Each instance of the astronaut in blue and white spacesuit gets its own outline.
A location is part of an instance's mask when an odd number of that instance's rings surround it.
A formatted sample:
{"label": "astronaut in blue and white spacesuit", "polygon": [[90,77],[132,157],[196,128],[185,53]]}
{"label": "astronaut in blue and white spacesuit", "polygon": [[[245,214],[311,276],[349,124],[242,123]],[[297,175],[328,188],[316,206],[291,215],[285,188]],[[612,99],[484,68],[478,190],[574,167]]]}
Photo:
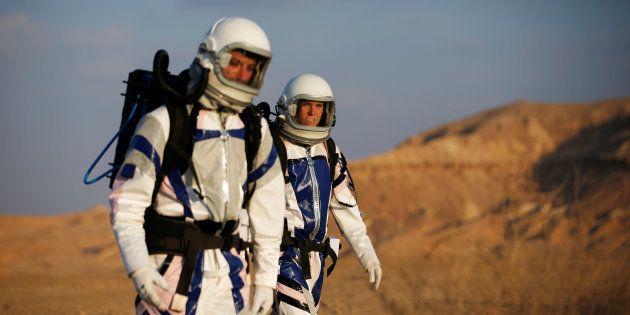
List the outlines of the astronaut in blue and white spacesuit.
{"label": "astronaut in blue and white spacesuit", "polygon": [[[266,69],[271,59],[271,48],[265,32],[254,22],[245,18],[233,17],[219,20],[201,42],[195,59],[190,69],[191,81],[189,87],[202,83],[200,73],[207,72],[207,86],[198,100],[186,107],[195,120],[193,145],[188,168],[182,173],[178,167],[160,177],[161,167],[165,162],[171,123],[169,111],[165,105],[145,115],[139,123],[130,144],[123,165],[117,175],[110,196],[112,226],[125,268],[137,291],[136,314],[266,314],[272,306],[276,283],[277,263],[282,234],[282,211],[284,198],[282,175],[266,121],[257,116],[260,141],[249,172],[246,145],[246,124],[239,114],[247,110],[261,88]],[[249,306],[250,288],[246,250],[237,225],[247,219],[250,227],[255,269],[251,311]]]}
{"label": "astronaut in blue and white spacesuit", "polygon": [[286,85],[276,107],[281,121],[279,137],[273,140],[280,157],[287,156],[283,168],[285,179],[286,206],[285,217],[285,230],[281,247],[282,251],[279,261],[280,266],[274,306],[274,312],[278,314],[316,314],[320,304],[324,273],[325,258],[330,256],[335,264],[339,248],[339,239],[332,238],[327,235],[327,226],[329,214],[333,216],[341,231],[352,248],[364,270],[369,274],[369,279],[374,289],[378,288],[382,273],[380,263],[369,237],[354,195],[354,187],[343,154],[330,138],[330,130],[335,120],[335,100],[329,84],[321,77],[311,74],[304,74],[291,79]]}

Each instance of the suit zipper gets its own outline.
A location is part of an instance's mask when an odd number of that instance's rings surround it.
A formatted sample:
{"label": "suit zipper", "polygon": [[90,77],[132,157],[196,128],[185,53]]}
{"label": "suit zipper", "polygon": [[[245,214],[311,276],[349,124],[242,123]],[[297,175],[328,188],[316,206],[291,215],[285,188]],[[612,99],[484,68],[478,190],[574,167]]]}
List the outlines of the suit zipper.
{"label": "suit zipper", "polygon": [[310,239],[315,239],[320,229],[321,225],[321,216],[320,194],[316,175],[313,161],[311,155],[311,147],[306,147],[306,157],[307,159],[309,172],[310,174],[314,200],[313,199],[314,221],[314,226],[313,231],[309,234]]}

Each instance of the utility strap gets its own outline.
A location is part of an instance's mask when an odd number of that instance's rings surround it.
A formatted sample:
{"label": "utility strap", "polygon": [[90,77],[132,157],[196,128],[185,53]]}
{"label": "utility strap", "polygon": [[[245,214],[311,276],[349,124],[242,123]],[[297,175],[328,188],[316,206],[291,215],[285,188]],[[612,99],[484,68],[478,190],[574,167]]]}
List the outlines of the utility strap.
{"label": "utility strap", "polygon": [[221,228],[221,223],[209,221],[200,221],[190,222],[182,220],[182,218],[170,218],[153,213],[145,217],[146,244],[150,254],[172,254],[181,255],[183,260],[182,265],[182,269],[177,286],[176,293],[180,294],[184,296],[188,296],[188,291],[198,254],[204,250],[211,249],[220,249],[224,251],[229,251],[232,247],[238,251],[251,249],[253,245],[243,240],[237,235],[230,235],[226,237],[220,237],[213,234]]}
{"label": "utility strap", "polygon": [[302,272],[305,279],[311,279],[312,277],[310,267],[309,253],[314,251],[322,253],[324,255],[323,259],[326,259],[327,256],[331,258],[332,263],[327,270],[327,277],[331,274],[334,269],[338,258],[335,252],[330,246],[330,238],[327,237],[323,243],[313,241],[309,239],[297,239],[291,236],[288,231],[285,230],[281,245],[281,250],[286,251],[289,245],[299,249],[300,254],[299,255],[300,264],[302,268]]}

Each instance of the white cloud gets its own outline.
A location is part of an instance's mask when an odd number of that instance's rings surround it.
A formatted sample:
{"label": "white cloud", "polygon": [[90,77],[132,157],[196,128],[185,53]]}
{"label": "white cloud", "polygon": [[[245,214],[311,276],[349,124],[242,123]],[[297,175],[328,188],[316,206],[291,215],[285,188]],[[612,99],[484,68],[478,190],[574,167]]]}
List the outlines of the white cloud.
{"label": "white cloud", "polygon": [[45,25],[29,16],[21,13],[13,13],[9,14],[0,14],[0,53],[2,57],[9,57],[24,51],[24,48],[37,49],[41,49],[45,47],[48,38]]}
{"label": "white cloud", "polygon": [[4,14],[0,15],[0,38],[4,39],[15,33],[30,34],[40,29],[41,25],[37,23],[30,17],[24,14],[20,13],[12,13],[10,14]]}

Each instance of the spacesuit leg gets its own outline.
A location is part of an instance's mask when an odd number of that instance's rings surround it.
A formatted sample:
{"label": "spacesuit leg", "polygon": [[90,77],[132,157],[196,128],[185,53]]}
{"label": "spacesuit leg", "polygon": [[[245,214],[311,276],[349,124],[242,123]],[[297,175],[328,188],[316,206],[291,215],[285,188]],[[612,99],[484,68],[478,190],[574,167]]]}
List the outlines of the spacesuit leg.
{"label": "spacesuit leg", "polygon": [[[284,254],[281,258],[274,308],[274,314],[291,315],[317,314],[323,281],[323,263],[321,254],[312,251],[309,255],[312,279],[304,279],[301,267],[297,262],[297,255],[292,257]],[[290,247],[289,251],[295,250]]]}
{"label": "spacesuit leg", "polygon": [[[221,251],[220,255],[224,257],[228,263],[229,267],[229,274],[221,275],[204,276],[203,279],[197,305],[196,314],[215,314],[219,315],[228,314],[238,314],[247,308],[249,297],[249,280],[246,272],[247,266],[244,251],[238,252],[234,249],[228,251]],[[191,282],[191,298],[194,294],[194,288]],[[187,304],[187,310],[190,309]]]}

